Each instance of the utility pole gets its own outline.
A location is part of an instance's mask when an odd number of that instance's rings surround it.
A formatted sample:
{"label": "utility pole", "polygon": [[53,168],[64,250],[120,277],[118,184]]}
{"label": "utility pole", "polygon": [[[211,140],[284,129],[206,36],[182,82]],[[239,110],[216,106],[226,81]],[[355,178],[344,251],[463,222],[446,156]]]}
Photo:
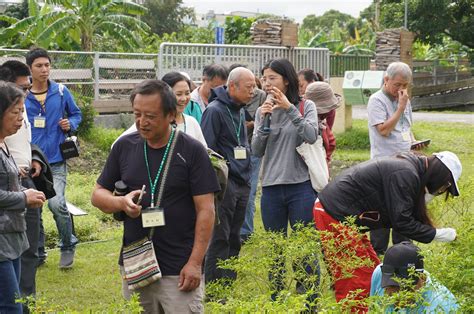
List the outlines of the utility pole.
{"label": "utility pole", "polygon": [[407,29],[408,29],[408,24],[407,26],[408,20],[407,22],[408,18],[408,0],[405,0],[405,4],[404,21],[404,28]]}
{"label": "utility pole", "polygon": [[375,0],[375,26],[377,31],[379,28],[380,11],[380,5],[379,1],[381,0]]}

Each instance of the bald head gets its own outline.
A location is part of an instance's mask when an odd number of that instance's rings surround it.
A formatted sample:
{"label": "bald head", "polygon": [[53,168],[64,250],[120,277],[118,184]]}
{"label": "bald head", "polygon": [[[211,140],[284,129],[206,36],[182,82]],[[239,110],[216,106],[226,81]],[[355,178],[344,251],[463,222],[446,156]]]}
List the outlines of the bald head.
{"label": "bald head", "polygon": [[249,76],[253,77],[254,80],[255,78],[253,72],[248,69],[244,67],[236,67],[236,68],[232,70],[229,74],[227,82],[227,85],[229,85],[231,81],[233,82],[237,82],[237,83],[244,77],[249,77]]}
{"label": "bald head", "polygon": [[230,97],[238,104],[248,104],[254,96],[254,91],[256,87],[255,78],[254,74],[249,69],[242,67],[237,67],[231,71],[228,77],[227,86]]}

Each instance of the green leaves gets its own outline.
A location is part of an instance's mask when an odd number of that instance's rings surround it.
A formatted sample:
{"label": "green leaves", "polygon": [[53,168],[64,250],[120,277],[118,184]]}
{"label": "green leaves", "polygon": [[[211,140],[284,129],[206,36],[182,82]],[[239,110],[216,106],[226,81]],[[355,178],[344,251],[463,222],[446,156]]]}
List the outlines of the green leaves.
{"label": "green leaves", "polygon": [[[104,41],[102,36],[107,36],[122,44],[126,50],[133,50],[141,46],[143,37],[150,31],[150,27],[137,17],[147,12],[146,8],[134,2],[114,0],[48,0],[42,8],[35,1],[29,0],[29,16],[19,21],[5,16],[0,17],[1,20],[12,24],[1,31],[0,38],[3,46],[26,48],[33,44],[49,49],[75,50],[79,44],[84,51],[90,51],[94,49],[94,45],[101,45]],[[100,40],[93,39],[100,38]]]}

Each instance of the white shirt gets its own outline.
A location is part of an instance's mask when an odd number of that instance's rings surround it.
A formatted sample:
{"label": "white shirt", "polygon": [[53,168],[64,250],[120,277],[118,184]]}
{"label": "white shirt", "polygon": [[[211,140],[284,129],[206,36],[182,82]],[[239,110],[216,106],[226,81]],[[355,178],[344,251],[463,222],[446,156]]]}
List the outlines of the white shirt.
{"label": "white shirt", "polygon": [[[185,122],[177,125],[177,129],[191,136],[203,144],[203,146],[207,149],[208,147],[199,124],[195,118],[189,115],[183,114]],[[111,147],[118,141],[118,139],[126,135],[137,131],[136,124],[133,124],[130,128],[123,132],[114,142]]]}
{"label": "white shirt", "polygon": [[207,107],[206,105],[199,92],[199,91],[201,87],[197,87],[199,88],[194,89],[190,96],[191,96],[191,100],[192,100],[198,103],[201,109],[201,110],[203,114]]}
{"label": "white shirt", "polygon": [[27,116],[26,107],[23,113],[23,120],[21,128],[14,134],[5,138],[5,142],[16,163],[18,167],[31,167],[32,156],[31,149],[31,127]]}

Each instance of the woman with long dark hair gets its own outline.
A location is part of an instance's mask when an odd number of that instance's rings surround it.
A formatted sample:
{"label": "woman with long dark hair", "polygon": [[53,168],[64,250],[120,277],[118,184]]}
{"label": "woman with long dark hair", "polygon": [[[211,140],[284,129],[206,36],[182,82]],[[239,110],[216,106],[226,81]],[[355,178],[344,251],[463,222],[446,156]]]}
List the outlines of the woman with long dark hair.
{"label": "woman with long dark hair", "polygon": [[[404,153],[397,156],[374,159],[362,163],[347,170],[333,180],[319,194],[313,210],[315,223],[318,230],[330,232],[321,236],[322,243],[329,269],[335,280],[336,300],[340,301],[356,290],[361,289],[354,297],[361,300],[369,295],[372,272],[380,262],[366,235],[356,235],[341,223],[351,217],[355,218],[355,224],[370,230],[381,228],[392,228],[406,237],[424,243],[428,243],[434,240],[444,242],[454,241],[457,232],[451,228],[435,228],[428,214],[426,203],[436,196],[444,194],[459,195],[457,183],[462,171],[462,166],[458,158],[453,152],[444,151],[428,157],[413,153]],[[351,278],[342,278],[343,263],[350,263],[342,255],[352,250],[359,258],[372,260],[369,266],[353,268]]]}
{"label": "woman with long dark hair", "polygon": [[19,178],[19,170],[4,140],[8,136],[15,134],[21,127],[23,122],[24,100],[24,93],[13,84],[0,81],[0,276],[1,280],[0,289],[0,313],[22,313],[22,303],[16,303],[15,299],[20,297],[19,283],[20,279],[20,256],[28,247],[28,240],[26,234],[25,212],[27,207],[36,208],[41,207],[46,199],[44,193],[33,189],[22,190]]}
{"label": "woman with long dark hair", "polygon": [[[255,155],[263,158],[263,168],[261,210],[262,218],[265,230],[286,233],[288,224],[294,229],[296,224],[300,223],[307,225],[312,223],[312,209],[316,195],[312,187],[309,176],[308,168],[302,158],[296,151],[296,147],[305,142],[312,144],[317,141],[318,129],[317,111],[314,102],[307,100],[302,100],[299,95],[297,75],[292,64],[287,59],[276,59],[267,63],[262,70],[263,87],[269,96],[263,105],[257,110],[255,118],[255,127],[252,142],[252,150]],[[281,275],[276,274],[272,281],[274,285],[274,298],[283,287]],[[271,122],[268,129],[264,122],[271,114]],[[308,264],[306,271],[310,274],[313,270]]]}

